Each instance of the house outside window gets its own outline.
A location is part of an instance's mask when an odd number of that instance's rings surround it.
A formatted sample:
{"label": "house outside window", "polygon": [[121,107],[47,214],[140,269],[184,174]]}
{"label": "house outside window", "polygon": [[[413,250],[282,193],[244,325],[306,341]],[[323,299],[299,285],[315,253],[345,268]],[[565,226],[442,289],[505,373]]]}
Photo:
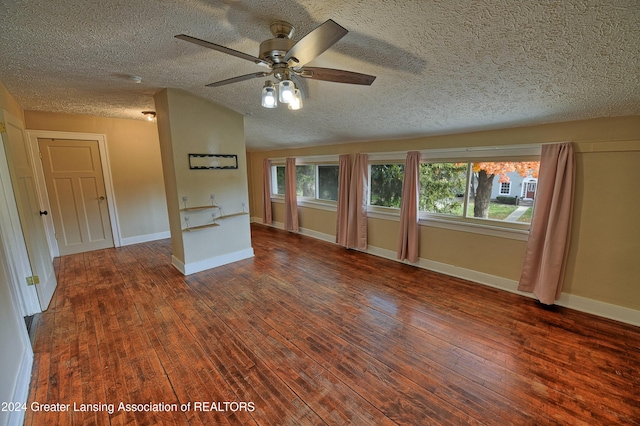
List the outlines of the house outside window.
{"label": "house outside window", "polygon": [[[486,220],[530,225],[534,205],[518,206],[518,198],[508,196],[513,181],[520,180],[525,176],[537,175],[539,161],[510,161],[505,162],[434,163],[430,163],[430,169],[421,170],[421,187],[423,181],[430,182],[436,189],[428,187],[421,188],[421,195],[420,210],[428,214],[434,214],[457,217],[471,221]],[[437,208],[426,209],[421,208],[429,203]],[[442,188],[436,185],[442,182]],[[434,193],[438,195],[434,200]],[[425,197],[432,201],[427,202]],[[449,182],[448,188],[445,182]]]}

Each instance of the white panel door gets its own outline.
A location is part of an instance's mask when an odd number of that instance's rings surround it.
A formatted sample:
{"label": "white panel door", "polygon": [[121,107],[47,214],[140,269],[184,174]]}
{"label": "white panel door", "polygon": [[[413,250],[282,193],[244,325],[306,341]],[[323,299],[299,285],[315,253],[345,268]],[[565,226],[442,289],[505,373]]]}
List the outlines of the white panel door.
{"label": "white panel door", "polygon": [[64,140],[39,138],[38,142],[42,158],[43,169],[49,198],[59,251],[61,255],[66,255],[107,248],[114,246],[98,142],[94,140]]}
{"label": "white panel door", "polygon": [[29,146],[26,142],[23,123],[17,118],[5,111],[4,115],[6,127],[5,149],[21,225],[33,276],[40,282],[35,286],[42,311],[46,310],[54,293],[57,284],[47,241],[43,222],[41,216],[45,212],[40,210],[35,181],[34,171],[29,152]]}

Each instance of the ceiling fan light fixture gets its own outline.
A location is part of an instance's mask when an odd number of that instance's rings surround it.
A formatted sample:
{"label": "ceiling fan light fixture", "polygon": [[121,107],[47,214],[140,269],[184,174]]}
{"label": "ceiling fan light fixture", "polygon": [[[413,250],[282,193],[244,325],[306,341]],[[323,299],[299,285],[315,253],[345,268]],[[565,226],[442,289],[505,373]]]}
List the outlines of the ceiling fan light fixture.
{"label": "ceiling fan light fixture", "polygon": [[146,118],[149,121],[154,121],[156,117],[156,112],[154,111],[143,111],[142,113]]}
{"label": "ceiling fan light fixture", "polygon": [[302,108],[302,98],[301,93],[299,89],[295,89],[294,92],[294,96],[293,100],[289,103],[288,108],[288,109],[293,110],[298,110]]}
{"label": "ceiling fan light fixture", "polygon": [[271,81],[266,81],[264,86],[262,90],[262,106],[266,108],[277,108],[277,100],[276,89]]}
{"label": "ceiling fan light fixture", "polygon": [[295,87],[294,83],[290,80],[280,80],[278,89],[279,93],[279,100],[281,103],[288,104],[294,99],[295,95]]}

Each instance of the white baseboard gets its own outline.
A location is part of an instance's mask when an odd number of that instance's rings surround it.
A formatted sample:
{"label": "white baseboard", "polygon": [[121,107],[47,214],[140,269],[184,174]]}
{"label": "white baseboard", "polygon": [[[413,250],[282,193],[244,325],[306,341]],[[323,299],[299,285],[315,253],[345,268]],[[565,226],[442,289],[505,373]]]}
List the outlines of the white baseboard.
{"label": "white baseboard", "polygon": [[566,293],[561,293],[560,297],[555,303],[558,305],[577,310],[583,312],[603,317],[632,325],[640,327],[640,311],[587,298]]}
{"label": "white baseboard", "polygon": [[[398,260],[395,251],[372,246],[368,246],[367,250],[363,252],[384,258],[452,276],[492,287],[531,298],[535,298],[533,294],[517,290],[517,281],[443,263],[421,258],[415,263]],[[640,327],[640,311],[562,292],[560,297],[555,303],[556,305],[595,315]],[[335,243],[335,236],[301,228],[299,233],[328,242]],[[270,226],[281,229],[285,228],[282,223],[274,222]],[[252,218],[252,222],[262,223],[262,217]]]}
{"label": "white baseboard", "polygon": [[156,233],[137,236],[131,237],[121,238],[121,246],[126,246],[136,244],[163,239],[171,238],[170,231],[166,231],[164,232]]}
{"label": "white baseboard", "polygon": [[171,262],[174,267],[184,275],[186,275],[185,272],[185,265],[183,262],[173,255],[171,257],[172,262]]}
{"label": "white baseboard", "polygon": [[[298,233],[302,235],[308,236],[327,242],[335,244],[335,236],[304,228],[300,228]],[[284,223],[274,221],[270,224],[262,224],[262,218],[258,217],[252,217],[250,222],[261,224],[275,228],[279,229],[284,230]]]}
{"label": "white baseboard", "polygon": [[[10,401],[13,402],[27,403],[29,391],[31,376],[33,365],[33,353],[29,347],[25,352],[22,362],[19,368],[17,380],[13,398]],[[7,425],[12,426],[19,426],[24,424],[25,411],[21,410],[16,410],[9,413]]]}
{"label": "white baseboard", "polygon": [[195,262],[188,263],[184,263],[172,255],[172,265],[182,273],[185,275],[189,275],[206,270],[214,268],[227,264],[254,257],[254,252],[252,248],[242,250]]}

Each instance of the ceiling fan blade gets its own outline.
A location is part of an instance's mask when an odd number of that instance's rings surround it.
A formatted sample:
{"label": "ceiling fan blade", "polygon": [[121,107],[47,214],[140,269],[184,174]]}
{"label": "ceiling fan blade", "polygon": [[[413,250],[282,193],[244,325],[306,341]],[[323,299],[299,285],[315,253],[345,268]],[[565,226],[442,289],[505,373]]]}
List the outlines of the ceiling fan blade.
{"label": "ceiling fan blade", "polygon": [[196,44],[231,55],[243,59],[248,60],[257,64],[266,66],[270,66],[271,64],[264,60],[242,52],[238,51],[213,43],[183,34],[181,34],[174,37],[191,43]]}
{"label": "ceiling fan blade", "polygon": [[364,85],[371,85],[377,77],[375,76],[343,70],[326,68],[312,67],[304,67],[299,75],[304,78],[342,83]]}
{"label": "ceiling fan blade", "polygon": [[256,78],[265,77],[271,73],[265,72],[256,72],[258,73],[253,73],[245,75],[235,77],[220,81],[212,83],[205,85],[208,87],[217,87],[238,82],[239,82]]}
{"label": "ceiling fan blade", "polygon": [[287,53],[284,58],[284,62],[292,61],[291,66],[301,66],[311,61],[333,45],[349,32],[333,20],[329,19],[309,33],[294,45]]}

